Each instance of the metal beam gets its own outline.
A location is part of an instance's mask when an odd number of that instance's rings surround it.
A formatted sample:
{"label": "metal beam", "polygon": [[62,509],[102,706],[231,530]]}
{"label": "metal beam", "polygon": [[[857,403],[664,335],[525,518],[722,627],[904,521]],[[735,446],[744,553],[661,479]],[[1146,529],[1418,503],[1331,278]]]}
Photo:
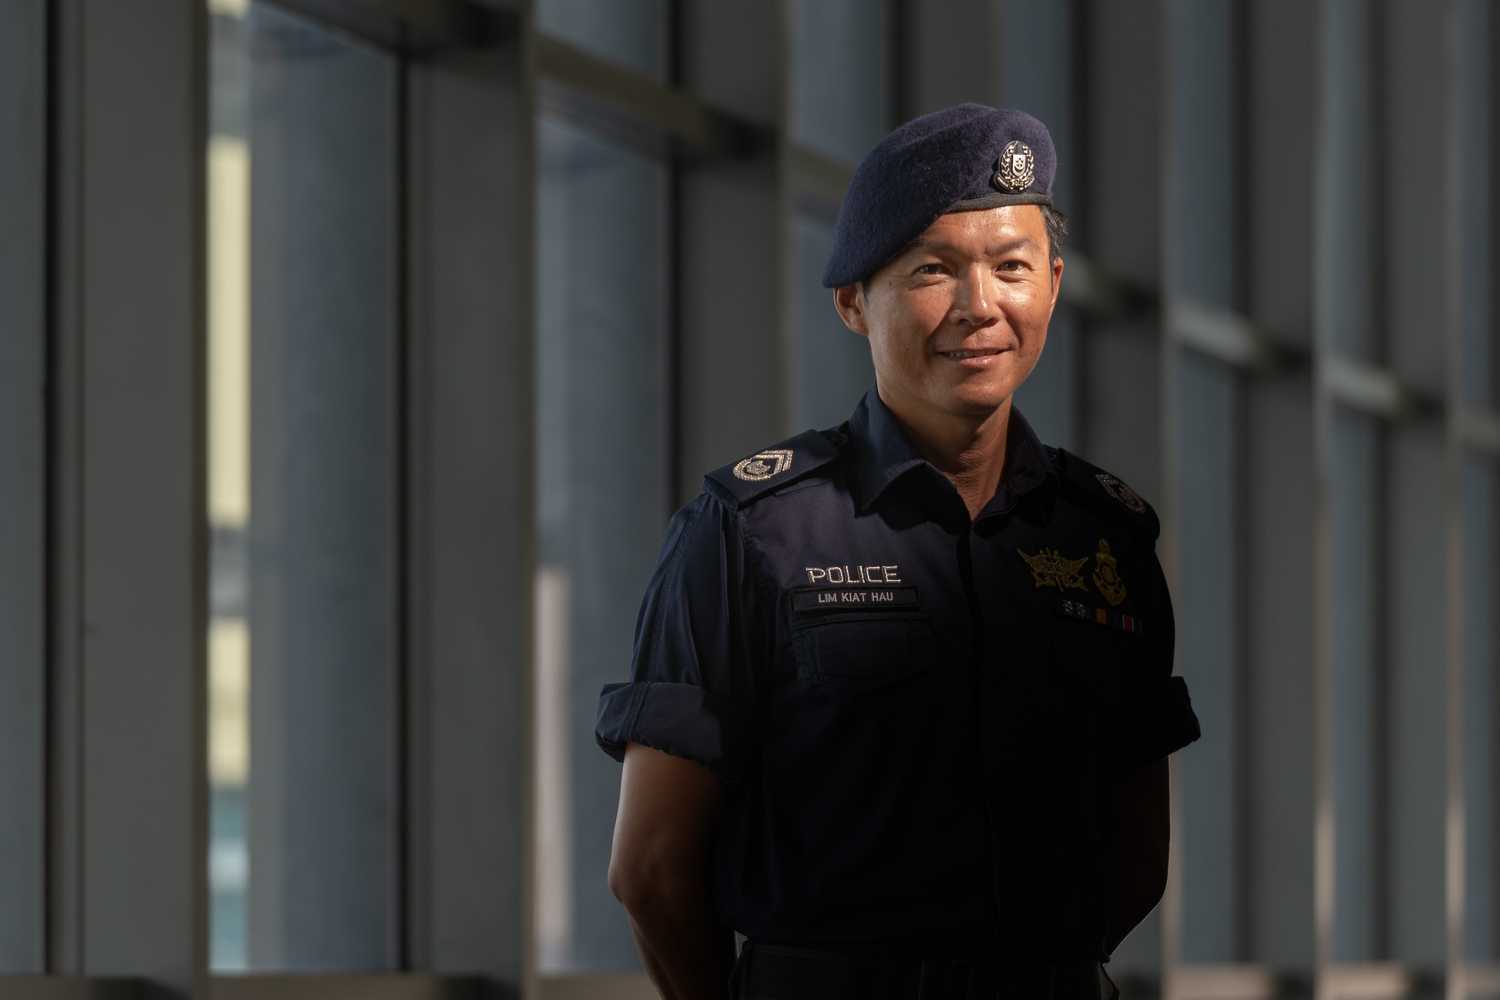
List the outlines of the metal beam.
{"label": "metal beam", "polygon": [[713,109],[686,94],[645,74],[592,54],[556,37],[539,34],[533,39],[531,54],[537,79],[539,104],[543,109],[574,119],[617,140],[658,155],[674,152],[690,159],[746,158],[773,145],[771,130],[734,115]]}
{"label": "metal beam", "polygon": [[375,45],[413,55],[425,55],[457,48],[475,48],[498,44],[516,36],[520,19],[514,12],[497,10],[462,0],[268,0],[286,10],[326,26],[337,28]]}

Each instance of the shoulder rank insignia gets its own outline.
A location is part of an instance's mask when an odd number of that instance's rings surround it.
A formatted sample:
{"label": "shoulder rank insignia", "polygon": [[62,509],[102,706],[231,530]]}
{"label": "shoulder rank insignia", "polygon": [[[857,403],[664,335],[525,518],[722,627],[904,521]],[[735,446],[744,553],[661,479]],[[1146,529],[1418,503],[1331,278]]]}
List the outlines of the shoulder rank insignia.
{"label": "shoulder rank insignia", "polygon": [[760,452],[735,464],[732,471],[735,477],[748,481],[758,481],[765,480],[788,470],[792,466],[793,452],[789,449],[773,449]]}
{"label": "shoulder rank insignia", "polygon": [[1095,477],[1106,493],[1134,512],[1143,514],[1146,510],[1146,505],[1142,498],[1130,487],[1116,477],[1106,472],[1097,472]]}
{"label": "shoulder rank insignia", "polygon": [[1117,560],[1113,556],[1108,542],[1101,537],[1098,550],[1094,556],[1096,567],[1092,575],[1093,580],[1100,594],[1106,598],[1111,606],[1117,606],[1125,600],[1127,595],[1125,584],[1118,574]]}
{"label": "shoulder rank insignia", "polygon": [[1055,549],[1042,548],[1038,553],[1029,554],[1017,549],[1018,553],[1031,570],[1036,588],[1052,586],[1060,590],[1071,588],[1088,590],[1082,576],[1082,568],[1089,558],[1071,559],[1063,556]]}
{"label": "shoulder rank insignia", "polygon": [[731,506],[737,508],[777,492],[827,466],[837,458],[846,440],[839,427],[826,430],[809,430],[708,473],[705,478],[705,487]]}

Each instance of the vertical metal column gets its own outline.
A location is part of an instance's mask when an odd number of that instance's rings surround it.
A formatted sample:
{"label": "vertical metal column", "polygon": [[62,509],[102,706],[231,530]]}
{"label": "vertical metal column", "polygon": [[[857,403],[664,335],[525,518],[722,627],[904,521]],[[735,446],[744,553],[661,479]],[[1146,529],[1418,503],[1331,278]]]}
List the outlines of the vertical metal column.
{"label": "vertical metal column", "polygon": [[88,0],[57,4],[56,180],[54,470],[52,688],[49,972],[144,977],[147,996],[184,998],[206,987],[206,830],[205,703],[206,563],[203,384],[206,17],[203,3],[181,0],[146,7]]}
{"label": "vertical metal column", "polygon": [[0,887],[0,973],[40,973],[44,966],[45,779],[46,535],[46,323],[47,183],[47,5],[39,0],[25,0],[0,7],[0,234],[0,371],[0,659]]}
{"label": "vertical metal column", "polygon": [[408,485],[410,548],[408,660],[409,795],[408,952],[413,969],[482,975],[496,995],[532,996],[533,774],[534,385],[534,102],[524,68],[524,41],[519,36],[496,48],[438,54],[413,66],[407,135],[409,171],[403,196],[410,240],[404,251],[410,292],[407,312],[410,464]]}
{"label": "vertical metal column", "polygon": [[249,965],[255,971],[378,970],[398,967],[397,804],[391,783],[399,767],[395,681],[398,664],[397,464],[398,208],[395,58],[354,44],[265,5],[249,10],[251,77],[248,118],[250,157],[250,511],[248,532],[250,677],[249,878]]}
{"label": "vertical metal column", "polygon": [[1320,985],[1326,982],[1330,964],[1371,961],[1386,952],[1382,789],[1379,655],[1374,634],[1381,567],[1375,558],[1379,513],[1381,433],[1373,418],[1338,406],[1330,387],[1330,367],[1340,359],[1374,360],[1379,352],[1376,297],[1371,290],[1379,254],[1374,195],[1377,180],[1372,165],[1377,157],[1374,34],[1376,13],[1359,0],[1324,0],[1319,9],[1323,70],[1316,181],[1315,409],[1319,459],[1317,592],[1319,703],[1318,721],[1317,922]]}
{"label": "vertical metal column", "polygon": [[1175,764],[1180,795],[1193,803],[1174,839],[1181,858],[1181,904],[1175,960],[1191,963],[1225,963],[1245,959],[1244,753],[1241,594],[1243,577],[1240,463],[1244,450],[1239,377],[1227,366],[1186,349],[1179,339],[1179,315],[1185,306],[1233,310],[1241,303],[1244,236],[1237,211],[1243,193],[1239,99],[1235,0],[1175,0],[1167,5],[1166,109],[1162,247],[1166,332],[1163,345],[1169,443],[1167,463],[1181,557],[1177,560],[1178,656],[1206,737]]}

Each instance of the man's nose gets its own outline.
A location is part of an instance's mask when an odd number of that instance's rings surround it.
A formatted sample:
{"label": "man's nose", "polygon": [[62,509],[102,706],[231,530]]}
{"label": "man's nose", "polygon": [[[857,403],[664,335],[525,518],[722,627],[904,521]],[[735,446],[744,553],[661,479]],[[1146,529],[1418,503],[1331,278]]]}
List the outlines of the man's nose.
{"label": "man's nose", "polygon": [[999,316],[992,276],[984,265],[978,265],[965,269],[960,275],[949,317],[955,322],[965,322],[977,327],[987,326],[995,322]]}

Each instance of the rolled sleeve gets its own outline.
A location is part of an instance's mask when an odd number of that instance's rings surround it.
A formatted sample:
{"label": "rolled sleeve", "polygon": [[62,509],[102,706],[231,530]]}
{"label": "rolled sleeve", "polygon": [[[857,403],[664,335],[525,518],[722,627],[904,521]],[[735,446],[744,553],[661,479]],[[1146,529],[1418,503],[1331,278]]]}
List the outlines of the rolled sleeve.
{"label": "rolled sleeve", "polygon": [[639,611],[629,681],[603,685],[595,719],[595,739],[602,751],[623,762],[627,743],[634,742],[703,764],[728,785],[739,781],[752,751],[755,683],[745,635],[757,602],[747,584],[743,548],[735,515],[707,493],[675,514]]}
{"label": "rolled sleeve", "polygon": [[1124,691],[1117,714],[1106,725],[1107,760],[1111,772],[1119,777],[1178,751],[1201,737],[1201,726],[1192,706],[1186,679],[1172,674],[1175,651],[1175,623],[1170,591],[1158,558],[1153,553],[1150,559],[1151,595],[1145,620],[1147,643],[1145,661],[1135,665],[1133,681]]}

